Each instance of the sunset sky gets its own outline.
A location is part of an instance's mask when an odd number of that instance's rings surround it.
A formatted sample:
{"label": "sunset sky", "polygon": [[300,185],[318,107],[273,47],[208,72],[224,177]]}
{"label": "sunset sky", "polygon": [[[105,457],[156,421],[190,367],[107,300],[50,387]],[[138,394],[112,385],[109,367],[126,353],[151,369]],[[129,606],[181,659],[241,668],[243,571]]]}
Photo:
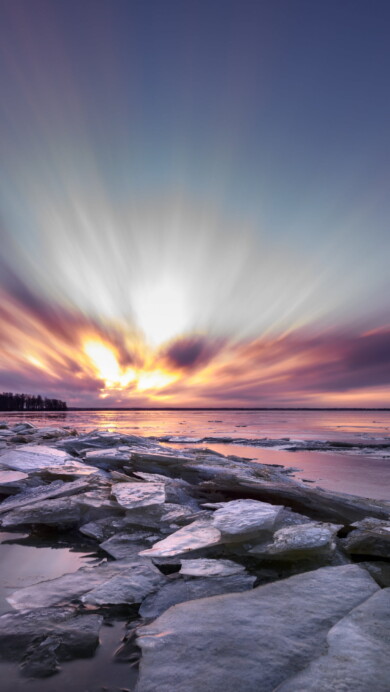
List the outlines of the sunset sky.
{"label": "sunset sky", "polygon": [[64,399],[72,406],[122,407],[390,406],[390,1],[382,0],[0,0],[0,391],[39,393]]}

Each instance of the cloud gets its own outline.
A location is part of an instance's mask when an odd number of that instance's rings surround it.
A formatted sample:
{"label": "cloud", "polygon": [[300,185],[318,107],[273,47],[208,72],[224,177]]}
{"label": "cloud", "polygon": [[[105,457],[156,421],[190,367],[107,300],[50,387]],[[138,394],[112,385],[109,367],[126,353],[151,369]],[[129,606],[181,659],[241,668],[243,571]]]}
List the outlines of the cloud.
{"label": "cloud", "polygon": [[220,351],[223,346],[223,341],[220,339],[207,339],[207,337],[195,335],[181,338],[174,341],[162,352],[162,359],[167,363],[168,367],[175,369],[189,370],[204,366]]}

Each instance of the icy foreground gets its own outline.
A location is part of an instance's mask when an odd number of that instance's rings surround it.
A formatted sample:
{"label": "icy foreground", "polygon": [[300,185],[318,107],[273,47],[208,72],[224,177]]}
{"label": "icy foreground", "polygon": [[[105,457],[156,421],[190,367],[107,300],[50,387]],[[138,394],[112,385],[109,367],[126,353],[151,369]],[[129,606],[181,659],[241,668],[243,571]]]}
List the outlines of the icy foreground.
{"label": "icy foreground", "polygon": [[61,577],[16,590],[8,599],[11,611],[0,617],[0,660],[17,662],[23,675],[40,678],[58,672],[62,661],[93,655],[99,644],[99,630],[106,618],[112,618],[119,609],[129,617],[128,632],[118,653],[123,661],[141,657],[137,692],[232,692],[240,689],[250,692],[317,690],[389,691],[390,671],[390,503],[324,491],[293,480],[287,470],[218,454],[206,448],[177,451],[150,439],[98,430],[84,435],[63,428],[37,430],[30,424],[18,424],[15,431],[3,426],[5,445],[0,451],[0,520],[2,529],[36,533],[49,526],[53,540],[64,531],[78,531],[101,551],[97,563]]}

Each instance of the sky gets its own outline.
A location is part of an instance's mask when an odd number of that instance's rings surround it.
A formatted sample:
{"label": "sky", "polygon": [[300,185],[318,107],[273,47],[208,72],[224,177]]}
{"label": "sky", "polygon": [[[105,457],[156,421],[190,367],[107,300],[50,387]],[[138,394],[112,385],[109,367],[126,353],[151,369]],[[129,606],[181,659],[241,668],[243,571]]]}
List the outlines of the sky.
{"label": "sky", "polygon": [[0,0],[0,391],[26,392],[65,399],[69,406],[125,407],[390,406],[390,99],[388,81],[390,69],[390,3],[382,0],[57,0]]}

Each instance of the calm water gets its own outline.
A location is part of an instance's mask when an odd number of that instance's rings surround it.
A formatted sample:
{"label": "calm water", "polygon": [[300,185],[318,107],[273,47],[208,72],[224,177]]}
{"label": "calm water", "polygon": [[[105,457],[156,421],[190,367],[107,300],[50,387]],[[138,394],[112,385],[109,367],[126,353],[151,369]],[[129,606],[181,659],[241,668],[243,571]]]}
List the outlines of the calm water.
{"label": "calm water", "polygon": [[301,441],[317,440],[340,442],[345,441],[370,445],[371,448],[338,452],[317,452],[303,451],[291,452],[275,449],[247,446],[241,444],[207,443],[207,446],[225,454],[234,454],[256,459],[264,463],[281,464],[300,469],[295,476],[313,481],[324,488],[380,499],[390,499],[390,450],[375,448],[375,443],[390,442],[390,411],[299,411],[295,410],[273,411],[214,410],[204,411],[150,411],[76,411],[52,413],[4,413],[0,418],[12,422],[27,420],[39,426],[73,426],[81,433],[96,428],[101,428],[148,436],[174,436],[184,439],[181,446],[189,446],[185,438],[199,439],[205,437],[223,438],[228,437],[250,440],[265,437],[275,439],[288,438]]}

